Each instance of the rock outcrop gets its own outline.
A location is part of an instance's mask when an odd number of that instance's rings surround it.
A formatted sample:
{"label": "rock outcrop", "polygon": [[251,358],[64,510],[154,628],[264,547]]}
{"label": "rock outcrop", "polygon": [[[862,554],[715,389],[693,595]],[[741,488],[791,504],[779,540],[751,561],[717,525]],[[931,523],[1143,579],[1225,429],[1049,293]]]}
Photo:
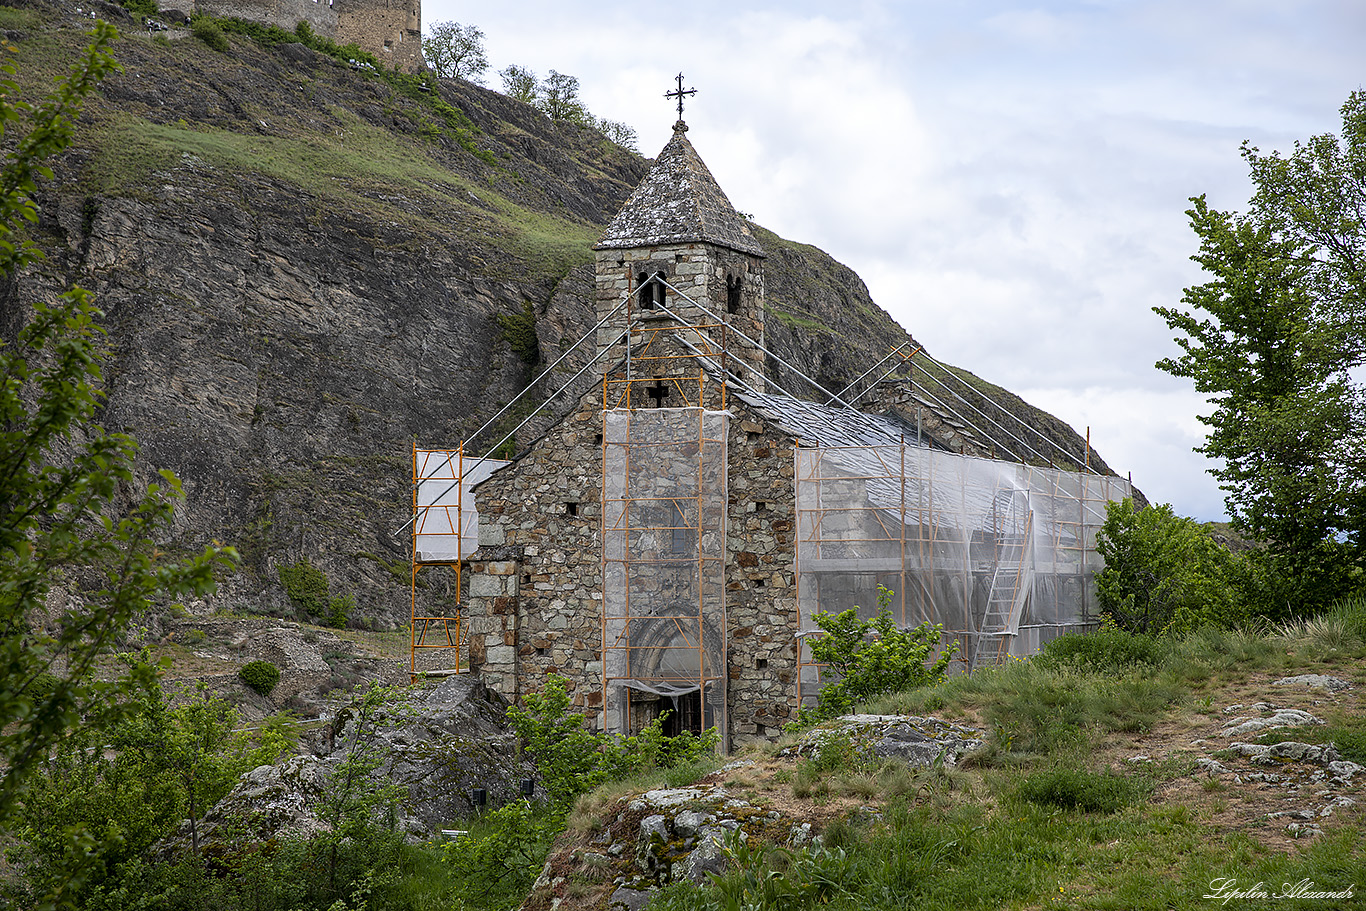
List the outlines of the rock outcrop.
{"label": "rock outcrop", "polygon": [[[245,774],[234,789],[211,809],[197,825],[201,844],[250,832],[255,839],[308,837],[330,828],[321,806],[328,789],[335,788],[334,773],[348,758],[364,754],[378,759],[373,785],[399,784],[405,793],[398,805],[397,826],[415,840],[430,838],[452,821],[474,815],[473,790],[483,789],[491,806],[519,797],[521,778],[534,776],[534,766],[518,759],[518,742],[504,722],[505,703],[473,677],[466,675],[446,679],[382,710],[372,719],[362,721],[353,705],[329,718],[310,755],[296,756],[276,766],[264,766]],[[168,850],[186,846],[190,839],[188,822],[162,846]]]}

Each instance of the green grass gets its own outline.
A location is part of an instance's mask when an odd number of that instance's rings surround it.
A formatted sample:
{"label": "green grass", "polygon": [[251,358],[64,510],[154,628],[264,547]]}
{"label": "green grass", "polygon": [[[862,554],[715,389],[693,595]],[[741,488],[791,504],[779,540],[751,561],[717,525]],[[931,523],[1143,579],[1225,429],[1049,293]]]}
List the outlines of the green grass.
{"label": "green grass", "polygon": [[543,270],[557,275],[590,259],[598,227],[526,209],[485,186],[477,186],[434,162],[422,147],[409,143],[340,109],[332,112],[345,127],[336,132],[273,136],[192,127],[184,124],[158,124],[120,115],[103,124],[90,146],[96,154],[86,175],[94,190],[105,193],[137,192],[154,174],[177,164],[201,164],[228,174],[256,174],[295,186],[311,197],[303,202],[314,221],[349,212],[364,213],[367,221],[396,223],[412,232],[403,243],[417,245],[455,233],[478,232],[482,240],[521,262],[508,271]]}
{"label": "green grass", "polygon": [[36,27],[42,23],[42,16],[35,11],[27,9],[20,9],[0,6],[0,28],[7,29],[27,29]]}

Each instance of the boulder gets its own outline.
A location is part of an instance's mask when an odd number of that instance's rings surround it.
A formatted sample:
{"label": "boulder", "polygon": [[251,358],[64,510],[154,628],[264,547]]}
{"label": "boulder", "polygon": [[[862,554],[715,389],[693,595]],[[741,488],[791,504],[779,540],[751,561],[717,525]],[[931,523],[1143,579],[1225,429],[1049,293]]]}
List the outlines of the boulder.
{"label": "boulder", "polygon": [[[336,769],[356,751],[377,751],[382,762],[372,777],[376,784],[399,784],[407,791],[399,807],[398,827],[412,839],[426,839],[453,820],[473,813],[472,790],[483,788],[492,807],[519,797],[519,779],[534,776],[534,766],[517,759],[517,739],[504,722],[505,702],[472,675],[450,677],[414,693],[407,701],[389,706],[363,727],[354,706],[338,711],[315,744],[315,755],[298,756],[278,765],[261,767],[245,774],[231,792],[205,814],[198,827],[201,844],[249,833],[257,839],[315,835],[330,828],[317,810]],[[190,844],[188,820],[161,848],[165,853]]]}

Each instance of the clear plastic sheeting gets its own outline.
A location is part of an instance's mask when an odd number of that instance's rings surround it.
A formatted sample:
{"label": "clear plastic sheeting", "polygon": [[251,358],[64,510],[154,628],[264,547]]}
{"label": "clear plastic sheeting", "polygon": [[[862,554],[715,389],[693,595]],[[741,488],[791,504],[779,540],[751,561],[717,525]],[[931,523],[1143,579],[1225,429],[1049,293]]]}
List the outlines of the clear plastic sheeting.
{"label": "clear plastic sheeting", "polygon": [[478,547],[478,515],[470,488],[507,464],[506,460],[464,458],[460,450],[420,450],[415,450],[415,560],[419,563],[454,563],[470,556]]}
{"label": "clear plastic sheeting", "polygon": [[633,706],[632,691],[649,696],[671,696],[700,691],[700,726],[725,728],[725,670],[722,645],[725,639],[724,583],[727,413],[691,407],[604,411],[603,528],[603,658],[604,730],[629,734],[647,721],[644,706]]}
{"label": "clear plastic sheeting", "polygon": [[876,614],[880,585],[892,592],[890,608],[899,625],[910,628],[926,621],[943,626],[947,640],[958,640],[960,659],[968,668],[1032,653],[1063,632],[1093,626],[1096,619],[1093,573],[1104,564],[1095,549],[1095,536],[1106,515],[1106,502],[1131,495],[1130,483],[1120,478],[1040,468],[903,445],[798,449],[796,453],[797,559],[801,658],[800,690],[804,699],[820,691],[820,669],[811,662],[806,639],[820,632],[813,619],[818,612],[838,613],[857,606],[861,619]]}

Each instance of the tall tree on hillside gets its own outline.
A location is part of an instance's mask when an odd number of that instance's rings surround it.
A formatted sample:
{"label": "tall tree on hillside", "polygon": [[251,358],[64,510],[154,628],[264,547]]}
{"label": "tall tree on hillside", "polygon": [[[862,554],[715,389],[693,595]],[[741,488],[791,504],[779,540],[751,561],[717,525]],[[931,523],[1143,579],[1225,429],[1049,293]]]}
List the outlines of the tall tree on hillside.
{"label": "tall tree on hillside", "polygon": [[534,71],[528,68],[513,64],[499,71],[504,87],[504,93],[516,100],[529,104],[534,104],[537,100],[539,93],[539,80]]}
{"label": "tall tree on hillside", "polygon": [[423,54],[428,65],[440,76],[446,78],[461,78],[477,84],[483,84],[483,75],[489,66],[484,46],[484,32],[474,25],[462,26],[459,22],[446,21],[433,23],[422,39]]}
{"label": "tall tree on hillside", "polygon": [[1201,420],[1211,429],[1200,451],[1223,463],[1210,471],[1220,480],[1234,526],[1266,543],[1276,566],[1273,575],[1290,583],[1277,594],[1277,610],[1313,609],[1343,594],[1353,585],[1366,555],[1366,398],[1353,373],[1366,359],[1366,94],[1358,90],[1342,106],[1343,134],[1315,136],[1286,156],[1242,145],[1256,190],[1246,214],[1215,211],[1199,196],[1188,214],[1201,246],[1194,258],[1212,279],[1185,291],[1182,308],[1155,308],[1175,331],[1184,354],[1156,365],[1174,376],[1191,378],[1215,409]]}
{"label": "tall tree on hillside", "polygon": [[540,89],[537,106],[554,121],[587,124],[591,118],[579,97],[580,84],[578,78],[552,69]]}

